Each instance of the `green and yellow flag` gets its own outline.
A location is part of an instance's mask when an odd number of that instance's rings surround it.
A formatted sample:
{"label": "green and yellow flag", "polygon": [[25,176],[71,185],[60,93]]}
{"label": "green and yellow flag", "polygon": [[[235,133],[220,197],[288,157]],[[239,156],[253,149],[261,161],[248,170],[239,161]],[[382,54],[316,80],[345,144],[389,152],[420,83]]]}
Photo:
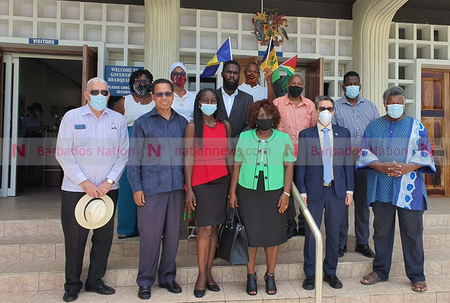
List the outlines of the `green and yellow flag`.
{"label": "green and yellow flag", "polygon": [[263,71],[265,68],[269,68],[273,71],[272,78],[272,83],[279,79],[280,77],[278,67],[279,67],[275,49],[274,46],[272,38],[271,39],[265,53],[260,67]]}

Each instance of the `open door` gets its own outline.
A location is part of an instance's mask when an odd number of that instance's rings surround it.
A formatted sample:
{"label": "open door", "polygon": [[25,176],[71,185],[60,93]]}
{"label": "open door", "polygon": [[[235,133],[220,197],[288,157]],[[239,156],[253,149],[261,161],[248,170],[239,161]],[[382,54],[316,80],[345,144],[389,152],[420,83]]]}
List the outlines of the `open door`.
{"label": "open door", "polygon": [[248,57],[250,58],[236,59],[234,60],[239,63],[240,67],[240,72],[239,85],[240,85],[245,82],[245,76],[244,71],[245,67],[248,63],[253,62],[257,63],[257,57]]}
{"label": "open door", "polygon": [[[97,76],[97,62],[98,58],[97,53],[86,45],[83,45],[82,68],[82,91],[86,91],[86,85],[88,80],[92,78]],[[81,100],[81,104],[82,106],[86,104],[86,99],[85,101],[82,93]]]}
{"label": "open door", "polygon": [[305,80],[305,96],[313,101],[317,96],[324,94],[324,73],[323,75],[324,62],[323,58],[319,58],[313,62],[306,65]]}

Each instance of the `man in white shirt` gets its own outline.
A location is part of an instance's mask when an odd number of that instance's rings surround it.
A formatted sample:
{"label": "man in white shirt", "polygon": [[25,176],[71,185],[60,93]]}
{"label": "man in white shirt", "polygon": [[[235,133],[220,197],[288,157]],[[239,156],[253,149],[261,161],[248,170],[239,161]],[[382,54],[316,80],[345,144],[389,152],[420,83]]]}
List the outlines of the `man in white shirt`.
{"label": "man in white shirt", "polygon": [[[116,208],[119,182],[128,158],[128,133],[125,118],[120,114],[105,107],[110,96],[107,83],[102,78],[93,78],[87,82],[87,89],[83,94],[87,101],[86,105],[67,112],[63,117],[58,135],[56,157],[64,172],[62,190],[61,219],[65,241],[65,272],[66,280],[63,301],[68,302],[75,301],[83,284],[80,279],[83,263],[84,252],[89,230],[79,225],[75,217],[75,208],[80,198],[87,194],[92,197],[98,198],[107,195],[112,199]],[[85,286],[85,290],[104,295],[114,294],[115,290],[105,284],[101,279],[105,273],[113,237],[114,225],[114,216],[103,226],[93,231],[89,270]]]}
{"label": "man in white shirt", "polygon": [[258,64],[254,62],[251,62],[246,65],[244,72],[245,76],[245,82],[240,85],[239,89],[253,96],[254,102],[266,99],[270,101],[274,100],[275,96],[272,83],[272,70],[269,68],[264,69],[264,74],[267,84],[267,88],[263,87],[258,84],[258,80],[260,76],[260,72]]}

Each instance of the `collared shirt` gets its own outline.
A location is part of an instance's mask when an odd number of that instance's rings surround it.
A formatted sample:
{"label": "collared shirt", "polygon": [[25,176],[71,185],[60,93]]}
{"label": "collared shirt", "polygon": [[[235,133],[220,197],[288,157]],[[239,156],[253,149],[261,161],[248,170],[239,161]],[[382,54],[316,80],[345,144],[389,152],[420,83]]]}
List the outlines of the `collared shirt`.
{"label": "collared shirt", "polygon": [[273,102],[277,107],[280,113],[281,117],[280,123],[277,129],[288,134],[293,144],[295,152],[295,157],[297,154],[298,136],[301,131],[307,128],[312,127],[316,125],[318,120],[317,114],[315,108],[315,104],[309,99],[301,96],[301,101],[296,107],[289,99],[287,93],[286,95],[275,99]]}
{"label": "collared shirt", "polygon": [[354,107],[345,97],[345,96],[335,101],[335,112],[332,121],[332,123],[349,129],[351,136],[352,148],[358,148],[365,129],[369,123],[371,121],[379,117],[379,113],[375,104],[359,96],[359,97]]}
{"label": "collared shirt", "polygon": [[172,104],[172,108],[179,114],[183,116],[189,123],[193,120],[193,116],[195,99],[196,95],[191,92],[187,91],[186,90],[186,94],[182,97],[179,97],[174,91],[174,100]]}
{"label": "collared shirt", "polygon": [[133,125],[132,133],[130,141],[130,153],[128,165],[128,178],[133,192],[144,191],[144,196],[149,196],[161,193],[177,190],[182,190],[184,186],[184,158],[183,154],[184,142],[184,132],[188,121],[173,109],[169,121],[159,114],[156,108],[154,109],[138,118]]}
{"label": "collared shirt", "polygon": [[251,87],[251,85],[244,83],[243,83],[237,88],[239,89],[251,95],[252,95],[254,102],[259,101],[265,99],[267,99],[268,95],[268,89],[257,84],[253,87]]}
{"label": "collared shirt", "polygon": [[226,93],[223,88],[221,88],[223,100],[224,102],[228,117],[229,117],[234,103],[235,97],[236,97],[238,93],[238,89],[237,88],[231,96]]}
{"label": "collared shirt", "polygon": [[74,192],[83,192],[82,188],[79,184],[87,179],[97,186],[104,182],[106,178],[112,179],[116,182],[111,189],[119,189],[119,180],[122,174],[128,158],[128,143],[129,145],[127,126],[124,116],[107,108],[102,113],[98,119],[87,104],[79,108],[71,110],[64,115],[61,123],[57,141],[56,158],[64,171],[64,176],[62,186],[62,190]]}

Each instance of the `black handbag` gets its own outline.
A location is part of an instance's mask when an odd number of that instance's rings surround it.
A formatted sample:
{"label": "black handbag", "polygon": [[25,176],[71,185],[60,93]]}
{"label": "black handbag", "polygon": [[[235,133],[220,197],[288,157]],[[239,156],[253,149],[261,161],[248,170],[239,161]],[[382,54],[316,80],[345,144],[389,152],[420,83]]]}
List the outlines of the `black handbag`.
{"label": "black handbag", "polygon": [[244,225],[242,223],[239,214],[238,209],[235,207],[228,212],[226,223],[221,226],[219,232],[219,237],[217,251],[217,256],[222,259],[234,265],[240,265],[245,264],[249,262],[248,247],[248,241],[247,236]]}

